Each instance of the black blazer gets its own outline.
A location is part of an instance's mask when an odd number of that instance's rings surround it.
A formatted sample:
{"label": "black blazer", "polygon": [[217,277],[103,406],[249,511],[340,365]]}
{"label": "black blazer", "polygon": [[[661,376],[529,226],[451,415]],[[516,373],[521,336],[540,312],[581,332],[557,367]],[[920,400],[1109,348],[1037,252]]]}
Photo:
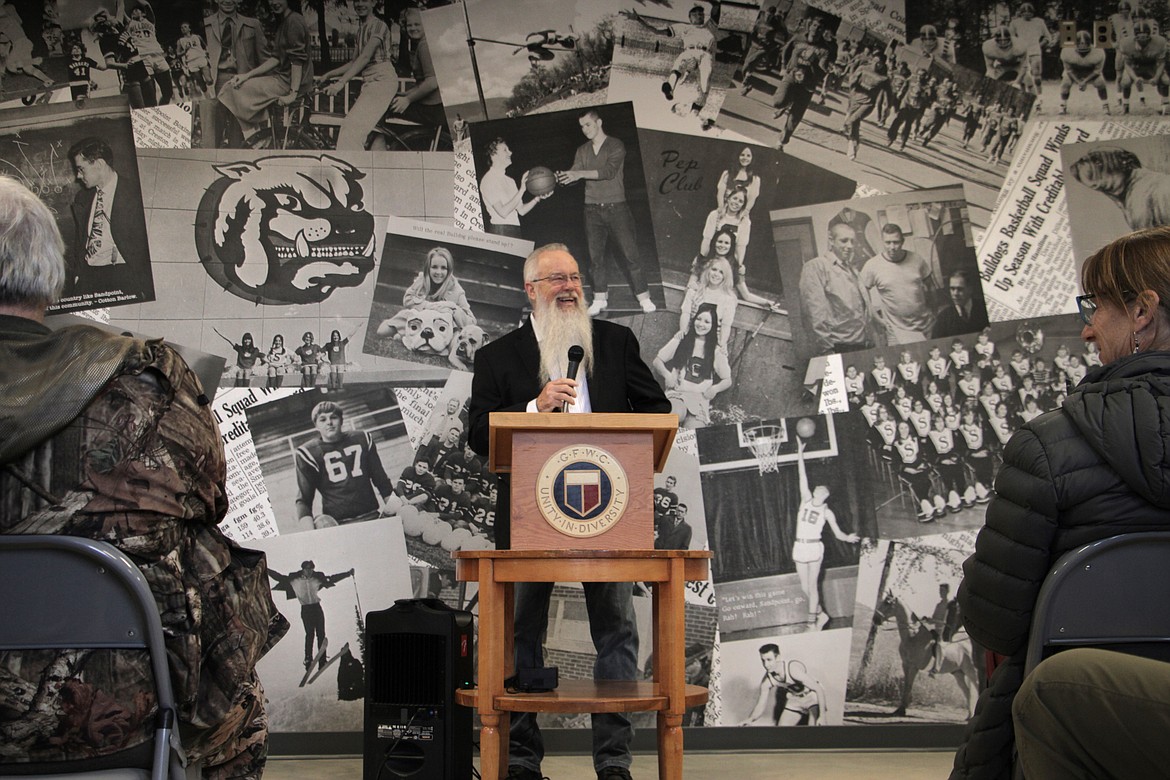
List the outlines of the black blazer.
{"label": "black blazer", "polygon": [[110,233],[119,252],[125,261],[125,265],[99,268],[91,268],[85,264],[84,257],[89,231],[89,218],[96,195],[96,188],[82,188],[75,196],[71,208],[74,224],[74,242],[69,258],[69,283],[76,276],[81,278],[72,289],[67,285],[65,295],[87,292],[104,292],[119,288],[128,293],[140,293],[151,288],[149,274],[150,270],[149,253],[144,212],[138,180],[120,175],[112,204],[107,208]]}
{"label": "black blazer", "polygon": [[932,338],[942,338],[978,332],[988,325],[988,317],[984,302],[973,298],[970,315],[964,318],[953,304],[948,304],[940,309],[932,334]]}
{"label": "black blazer", "polygon": [[[490,412],[524,412],[529,402],[539,396],[539,348],[532,325],[528,322],[518,329],[482,347],[476,354],[469,412],[469,442],[473,450],[483,456],[488,454]],[[672,407],[650,369],[642,359],[637,339],[630,328],[603,320],[593,320],[594,370],[588,381],[592,411],[602,412],[669,413]],[[499,475],[495,531],[497,549],[507,549],[510,545],[509,523],[510,485],[505,475]]]}

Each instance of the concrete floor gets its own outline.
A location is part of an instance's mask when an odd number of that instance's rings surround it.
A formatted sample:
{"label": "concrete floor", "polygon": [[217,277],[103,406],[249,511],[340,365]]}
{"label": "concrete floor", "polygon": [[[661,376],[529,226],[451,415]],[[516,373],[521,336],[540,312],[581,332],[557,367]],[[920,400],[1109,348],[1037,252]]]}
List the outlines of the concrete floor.
{"label": "concrete floor", "polygon": [[[728,777],[737,780],[917,780],[936,779],[947,776],[952,765],[953,751],[846,751],[807,750],[803,751],[769,751],[728,753],[709,751],[689,753],[684,757],[684,778]],[[272,758],[264,775],[265,780],[362,780],[361,760],[357,758],[281,758]],[[594,780],[595,776],[588,756],[546,756],[542,772],[552,780]],[[636,754],[632,772],[635,780],[651,780],[657,777],[657,758],[651,754]]]}

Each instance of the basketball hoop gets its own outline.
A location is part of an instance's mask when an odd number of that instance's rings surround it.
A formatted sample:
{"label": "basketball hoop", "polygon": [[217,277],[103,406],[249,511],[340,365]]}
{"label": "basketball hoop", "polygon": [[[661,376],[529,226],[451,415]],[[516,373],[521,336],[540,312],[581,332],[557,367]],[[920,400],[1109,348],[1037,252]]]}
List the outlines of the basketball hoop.
{"label": "basketball hoop", "polygon": [[783,440],[783,430],[779,425],[761,424],[752,427],[743,429],[743,435],[757,459],[760,474],[769,473],[777,473],[779,469],[779,454],[780,446]]}

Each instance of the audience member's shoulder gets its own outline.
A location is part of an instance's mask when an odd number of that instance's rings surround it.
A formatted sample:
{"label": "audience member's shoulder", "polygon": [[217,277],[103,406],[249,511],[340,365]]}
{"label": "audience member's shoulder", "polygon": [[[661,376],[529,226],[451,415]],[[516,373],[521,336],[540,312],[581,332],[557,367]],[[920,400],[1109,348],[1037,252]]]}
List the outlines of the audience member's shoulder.
{"label": "audience member's shoulder", "polygon": [[86,355],[87,359],[94,360],[114,358],[122,359],[132,366],[149,358],[148,342],[134,336],[130,332],[117,333],[110,330],[87,324],[78,324],[55,328],[47,335],[48,339],[60,348],[67,348],[78,355]]}
{"label": "audience member's shoulder", "polygon": [[1018,430],[1025,431],[1033,436],[1046,447],[1074,440],[1082,440],[1085,436],[1078,429],[1071,418],[1063,409],[1058,408],[1049,410],[1029,421],[1022,424]]}

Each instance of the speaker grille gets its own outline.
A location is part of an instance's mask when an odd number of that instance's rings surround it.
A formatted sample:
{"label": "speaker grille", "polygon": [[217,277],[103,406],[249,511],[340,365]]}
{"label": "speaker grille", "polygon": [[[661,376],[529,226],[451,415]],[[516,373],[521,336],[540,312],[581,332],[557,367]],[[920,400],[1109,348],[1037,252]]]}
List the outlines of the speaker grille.
{"label": "speaker grille", "polygon": [[392,633],[388,634],[371,634],[369,693],[372,704],[398,706],[445,706],[451,685],[445,680],[445,663],[447,652],[447,637],[431,634]]}

